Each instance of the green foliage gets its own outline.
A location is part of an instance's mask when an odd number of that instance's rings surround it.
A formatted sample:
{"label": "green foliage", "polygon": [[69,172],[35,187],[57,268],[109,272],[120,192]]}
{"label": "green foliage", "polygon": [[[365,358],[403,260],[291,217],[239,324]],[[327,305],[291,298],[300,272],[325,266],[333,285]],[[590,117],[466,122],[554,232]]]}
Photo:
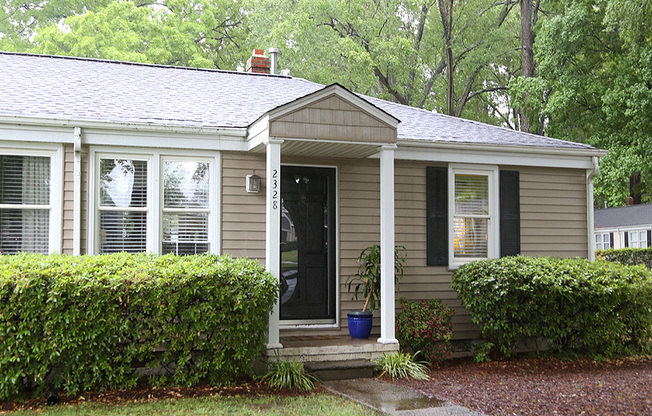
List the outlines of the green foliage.
{"label": "green foliage", "polygon": [[607,356],[633,353],[649,350],[652,337],[652,278],[650,271],[641,266],[628,266],[602,261],[593,262],[579,259],[531,258],[517,256],[474,262],[464,265],[453,273],[451,288],[455,289],[469,311],[474,322],[480,326],[484,338],[498,348],[503,354],[508,355],[517,347],[535,339],[544,341],[553,352],[582,353]]}
{"label": "green foliage", "polygon": [[439,299],[434,299],[415,301],[411,301],[401,298],[399,304],[401,309],[396,316],[396,327],[397,337],[401,345],[409,348],[413,351],[420,351],[421,355],[432,364],[440,363],[453,352],[451,341],[452,333],[452,321],[453,311]]}
{"label": "green foliage", "polygon": [[98,256],[80,256],[22,254],[14,256],[0,256],[0,396],[2,400],[35,390],[38,395],[51,388],[72,393],[87,389],[126,388],[134,386],[138,378],[137,367],[162,368],[162,374],[152,377],[152,382],[192,386],[201,380],[215,384],[224,383],[250,371],[250,363],[264,348],[269,314],[278,289],[276,282],[256,261],[209,255],[179,257],[171,255],[159,256],[121,254]]}
{"label": "green foliage", "polygon": [[[368,308],[373,311],[376,305],[376,299],[380,299],[380,292],[381,254],[379,245],[373,245],[364,249],[360,254],[357,260],[359,268],[357,273],[348,277],[347,282],[347,289],[350,293],[352,286],[354,294],[353,298],[357,301],[360,292],[365,299],[365,303],[362,310],[364,312]],[[406,261],[406,257],[404,253],[406,250],[404,246],[395,247],[395,265],[395,283],[397,284],[403,276],[403,269]]]}
{"label": "green foliage", "polygon": [[277,351],[275,360],[270,363],[267,372],[261,379],[273,387],[278,388],[289,388],[296,387],[306,391],[313,390],[315,377],[305,372],[302,362],[293,360],[280,359]]}
{"label": "green foliage", "polygon": [[627,265],[643,265],[652,270],[652,248],[625,248],[621,249],[596,250],[596,257],[609,261]]}
{"label": "green foliage", "polygon": [[402,378],[412,378],[422,380],[429,380],[426,364],[413,360],[418,355],[418,351],[413,354],[397,351],[391,354],[385,354],[380,358],[376,362],[377,369],[382,371],[379,377],[381,377],[387,374],[393,379]]}

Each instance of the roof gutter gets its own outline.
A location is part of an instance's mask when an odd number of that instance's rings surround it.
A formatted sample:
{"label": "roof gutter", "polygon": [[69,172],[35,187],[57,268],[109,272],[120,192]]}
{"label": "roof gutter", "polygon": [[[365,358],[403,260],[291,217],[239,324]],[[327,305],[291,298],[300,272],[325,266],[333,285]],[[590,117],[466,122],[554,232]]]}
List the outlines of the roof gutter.
{"label": "roof gutter", "polygon": [[601,157],[606,156],[608,152],[606,150],[591,148],[580,149],[574,148],[543,147],[527,146],[503,145],[492,145],[468,143],[436,142],[426,142],[421,140],[409,139],[402,139],[398,138],[397,145],[401,148],[414,148],[418,149],[429,148],[467,151],[469,150],[502,152],[509,151],[524,153],[547,155],[584,156],[588,156]]}
{"label": "roof gutter", "polygon": [[587,202],[587,227],[588,249],[588,260],[595,261],[595,253],[596,247],[595,247],[594,224],[594,210],[593,201],[594,197],[593,180],[599,173],[599,158],[596,156],[592,156],[593,170],[587,170],[586,175],[586,190],[587,194],[586,198]]}
{"label": "roof gutter", "polygon": [[57,127],[68,127],[72,128],[77,127],[83,128],[132,131],[172,133],[190,133],[206,135],[213,135],[230,136],[240,138],[246,137],[247,131],[247,127],[221,127],[183,126],[155,124],[122,122],[110,122],[86,120],[63,119],[48,117],[27,117],[7,115],[0,115],[0,123],[4,123],[18,125],[31,125]]}

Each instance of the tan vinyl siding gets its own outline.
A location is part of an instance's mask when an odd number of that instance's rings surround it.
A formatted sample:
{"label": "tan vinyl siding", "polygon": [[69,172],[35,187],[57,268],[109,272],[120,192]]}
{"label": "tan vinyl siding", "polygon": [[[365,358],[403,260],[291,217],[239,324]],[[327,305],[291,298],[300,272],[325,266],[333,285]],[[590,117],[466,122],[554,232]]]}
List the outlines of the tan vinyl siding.
{"label": "tan vinyl siding", "polygon": [[73,254],[73,237],[74,197],[73,193],[74,173],[74,151],[72,145],[64,145],[64,170],[63,193],[62,233],[62,247],[61,252],[64,254]]}
{"label": "tan vinyl siding", "polygon": [[521,232],[521,254],[528,256],[536,256],[579,257],[586,258],[588,253],[586,186],[585,171],[575,169],[519,168],[520,174]]}
{"label": "tan vinyl siding", "polygon": [[[237,257],[246,257],[258,259],[264,263],[265,255],[265,193],[266,185],[265,181],[266,163],[265,155],[223,152],[221,179],[222,187],[221,204],[222,234],[221,239],[222,253]],[[245,176],[252,174],[254,169],[261,178],[261,192],[257,194],[247,193],[245,187]]]}
{"label": "tan vinyl siding", "polygon": [[353,142],[371,142],[392,143],[396,142],[397,133],[395,128],[389,126],[385,123],[336,96],[331,96],[280,117],[270,122],[270,135],[278,137],[317,139]]}
{"label": "tan vinyl siding", "polygon": [[[74,211],[74,150],[73,145],[64,145],[64,165],[62,229],[62,254],[73,254],[73,243],[74,235],[73,231]],[[85,254],[87,247],[88,201],[88,146],[82,146],[81,206],[81,254]]]}

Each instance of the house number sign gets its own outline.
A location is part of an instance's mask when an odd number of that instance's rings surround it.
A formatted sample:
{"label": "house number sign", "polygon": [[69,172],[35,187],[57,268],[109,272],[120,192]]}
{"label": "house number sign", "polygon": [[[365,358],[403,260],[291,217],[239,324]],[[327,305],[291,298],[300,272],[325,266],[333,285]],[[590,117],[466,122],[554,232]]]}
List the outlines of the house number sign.
{"label": "house number sign", "polygon": [[279,206],[279,189],[278,170],[273,168],[272,173],[272,196],[271,194],[272,202],[272,209],[274,210],[278,210]]}

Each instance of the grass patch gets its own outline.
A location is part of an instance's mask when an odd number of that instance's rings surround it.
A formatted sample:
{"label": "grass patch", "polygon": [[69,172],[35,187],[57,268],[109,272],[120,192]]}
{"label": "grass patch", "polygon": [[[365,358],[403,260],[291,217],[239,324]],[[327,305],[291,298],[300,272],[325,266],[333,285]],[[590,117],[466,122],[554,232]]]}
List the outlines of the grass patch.
{"label": "grass patch", "polygon": [[355,416],[366,416],[377,415],[377,413],[355,402],[327,394],[317,394],[305,397],[279,397],[235,398],[213,397],[155,401],[146,403],[135,403],[123,405],[112,405],[89,403],[74,406],[70,405],[64,405],[41,409],[37,411],[20,411],[6,414],[14,416],[62,416],[67,415],[78,416],[166,416],[170,415],[179,416],[212,415],[304,415],[325,416],[332,415]]}

